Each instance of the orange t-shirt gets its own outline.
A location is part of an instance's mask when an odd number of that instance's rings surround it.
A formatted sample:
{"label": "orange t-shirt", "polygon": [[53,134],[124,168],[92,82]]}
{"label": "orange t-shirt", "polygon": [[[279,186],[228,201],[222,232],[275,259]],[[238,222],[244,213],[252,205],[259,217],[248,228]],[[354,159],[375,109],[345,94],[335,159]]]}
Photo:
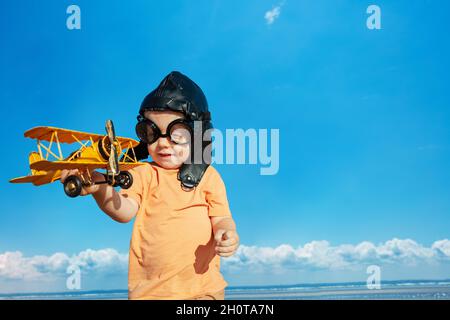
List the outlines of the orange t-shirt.
{"label": "orange t-shirt", "polygon": [[227,284],[220,272],[220,257],[214,252],[215,244],[210,217],[215,216],[231,216],[227,199],[225,186],[218,172],[211,165],[207,168],[198,186],[191,191],[182,191],[181,182],[177,179],[178,169],[166,169],[153,162],[129,170],[133,177],[133,184],[128,190],[122,189],[119,194],[135,199],[140,206],[135,219],[130,246],[128,283],[129,289],[129,299],[185,299],[222,290]]}

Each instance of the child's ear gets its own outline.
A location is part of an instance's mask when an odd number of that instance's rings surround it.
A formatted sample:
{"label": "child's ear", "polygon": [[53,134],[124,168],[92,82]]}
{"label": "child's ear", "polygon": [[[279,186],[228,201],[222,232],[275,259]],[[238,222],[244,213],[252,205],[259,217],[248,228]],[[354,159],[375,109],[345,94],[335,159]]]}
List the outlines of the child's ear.
{"label": "child's ear", "polygon": [[[128,150],[127,155],[128,156],[132,158],[133,158],[133,151],[138,161],[140,160],[147,159],[149,155],[148,151],[147,144],[141,141],[137,146],[132,149]],[[123,157],[126,158],[124,161],[129,158]]]}

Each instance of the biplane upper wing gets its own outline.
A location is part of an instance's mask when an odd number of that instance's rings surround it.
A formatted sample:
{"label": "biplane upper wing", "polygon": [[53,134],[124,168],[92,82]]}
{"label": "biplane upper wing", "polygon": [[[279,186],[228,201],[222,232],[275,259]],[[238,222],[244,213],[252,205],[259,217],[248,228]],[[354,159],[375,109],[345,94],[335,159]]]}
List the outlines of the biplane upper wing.
{"label": "biplane upper wing", "polygon": [[[30,168],[34,170],[49,171],[55,170],[86,169],[90,170],[99,169],[105,169],[109,167],[108,162],[91,161],[87,162],[79,161],[52,161],[42,160],[30,164]],[[132,162],[134,163],[126,162],[119,162],[119,167],[121,171],[126,171],[138,166],[145,164],[146,163],[140,162]]]}
{"label": "biplane upper wing", "polygon": [[[23,136],[43,141],[57,141],[54,137],[55,133],[57,136],[57,140],[61,143],[74,143],[78,141],[84,141],[92,139],[94,142],[104,137],[104,135],[90,133],[78,131],[59,128],[53,127],[42,126],[38,127],[35,127],[26,131]],[[138,146],[139,142],[134,139],[122,137],[117,137],[117,139],[121,144],[130,142],[132,147]]]}

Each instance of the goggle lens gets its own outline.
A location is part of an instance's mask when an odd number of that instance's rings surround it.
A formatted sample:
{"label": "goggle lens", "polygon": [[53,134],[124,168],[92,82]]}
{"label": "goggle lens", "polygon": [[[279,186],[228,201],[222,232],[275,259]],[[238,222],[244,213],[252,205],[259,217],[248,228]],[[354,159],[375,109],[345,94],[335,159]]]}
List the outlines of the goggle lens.
{"label": "goggle lens", "polygon": [[190,143],[191,136],[189,128],[186,124],[182,123],[177,123],[170,127],[170,140],[175,143],[178,144],[186,144]]}
{"label": "goggle lens", "polygon": [[169,137],[170,141],[177,144],[186,144],[190,143],[191,139],[191,132],[190,128],[188,124],[177,119],[168,125],[168,134],[162,134],[159,128],[153,122],[148,119],[141,119],[136,126],[136,133],[139,139],[144,143],[151,144],[158,140],[161,137]]}

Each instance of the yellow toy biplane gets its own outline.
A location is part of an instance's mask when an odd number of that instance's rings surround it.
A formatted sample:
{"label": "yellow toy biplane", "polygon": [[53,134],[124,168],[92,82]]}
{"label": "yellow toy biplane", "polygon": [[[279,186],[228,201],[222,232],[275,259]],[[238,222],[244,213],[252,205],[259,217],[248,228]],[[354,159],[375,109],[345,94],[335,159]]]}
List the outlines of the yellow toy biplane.
{"label": "yellow toy biplane", "polygon": [[[133,148],[140,143],[133,139],[120,137],[116,137],[112,120],[107,120],[106,125],[106,135],[102,135],[51,127],[35,127],[25,132],[24,136],[37,140],[38,152],[31,152],[29,156],[29,164],[31,171],[31,175],[11,179],[10,183],[32,183],[36,186],[54,182],[61,178],[61,171],[65,169],[78,169],[79,174],[68,176],[64,182],[64,192],[71,197],[76,197],[80,195],[83,186],[105,183],[127,189],[133,184],[132,176],[127,170],[143,164],[137,161]],[[79,149],[73,152],[67,157],[63,157],[60,143],[77,143],[81,144]],[[93,182],[90,172],[95,169],[106,169],[105,181]],[[44,141],[48,142],[47,146],[42,143]]]}

